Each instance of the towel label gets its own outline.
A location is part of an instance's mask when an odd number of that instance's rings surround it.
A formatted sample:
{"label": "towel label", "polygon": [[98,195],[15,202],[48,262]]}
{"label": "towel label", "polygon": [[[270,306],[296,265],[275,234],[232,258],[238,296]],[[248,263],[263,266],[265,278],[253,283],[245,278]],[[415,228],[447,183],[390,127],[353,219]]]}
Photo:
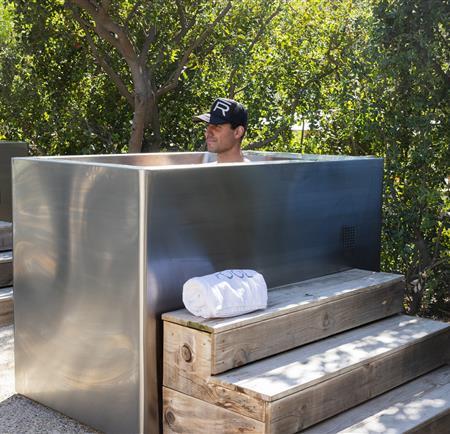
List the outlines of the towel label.
{"label": "towel label", "polygon": [[221,272],[215,273],[216,278],[220,280],[221,278],[225,277],[231,280],[235,277],[242,279],[243,277],[252,278],[255,276],[248,270],[226,270]]}

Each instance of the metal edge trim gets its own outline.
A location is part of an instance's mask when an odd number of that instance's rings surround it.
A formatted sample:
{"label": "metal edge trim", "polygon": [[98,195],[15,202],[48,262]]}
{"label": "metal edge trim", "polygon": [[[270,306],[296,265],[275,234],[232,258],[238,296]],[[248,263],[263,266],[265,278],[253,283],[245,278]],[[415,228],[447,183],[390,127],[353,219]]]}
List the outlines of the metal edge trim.
{"label": "metal edge trim", "polygon": [[139,170],[138,178],[139,188],[139,267],[139,432],[143,434],[145,432],[146,418],[145,419],[146,399],[145,389],[146,377],[145,367],[146,363],[145,340],[146,335],[145,320],[145,302],[146,280],[146,266],[147,262],[146,253],[146,228],[147,206],[146,202],[147,198],[146,190],[147,186],[146,182],[146,172],[143,170]]}
{"label": "metal edge trim", "polygon": [[[93,155],[76,156],[77,160],[71,160],[70,156],[42,156],[14,157],[13,160],[25,160],[44,161],[49,163],[58,164],[88,165],[100,167],[113,167],[125,170],[140,170],[144,169],[148,171],[173,170],[182,169],[200,169],[214,167],[247,166],[271,165],[309,163],[332,163],[348,161],[370,161],[379,160],[383,161],[383,158],[372,156],[366,156],[328,155],[285,153],[261,151],[249,151],[243,150],[244,155],[264,155],[281,157],[275,161],[257,161],[234,163],[223,163],[219,165],[213,163],[201,164],[176,164],[157,166],[139,166],[128,164],[108,163],[82,160],[92,158]],[[123,154],[98,155],[104,157],[116,157],[124,155]],[[186,154],[209,154],[204,152],[186,152]],[[157,153],[163,155],[170,155],[170,152]],[[130,156],[143,155],[141,154],[124,154]],[[286,159],[280,159],[286,156],[291,157]],[[316,157],[313,159],[309,158]]]}

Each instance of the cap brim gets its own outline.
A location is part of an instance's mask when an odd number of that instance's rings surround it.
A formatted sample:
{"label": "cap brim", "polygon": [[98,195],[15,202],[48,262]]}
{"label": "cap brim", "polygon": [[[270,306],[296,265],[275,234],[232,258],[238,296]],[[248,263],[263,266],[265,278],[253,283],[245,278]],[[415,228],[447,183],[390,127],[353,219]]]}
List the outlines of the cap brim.
{"label": "cap brim", "polygon": [[205,114],[198,115],[193,117],[192,119],[197,122],[205,122],[209,123],[210,121],[210,115],[209,113],[205,113]]}
{"label": "cap brim", "polygon": [[208,123],[216,125],[223,124],[230,122],[225,119],[220,118],[216,117],[211,117],[210,113],[206,113],[196,116],[194,116],[193,119],[194,121],[198,122],[202,121]]}

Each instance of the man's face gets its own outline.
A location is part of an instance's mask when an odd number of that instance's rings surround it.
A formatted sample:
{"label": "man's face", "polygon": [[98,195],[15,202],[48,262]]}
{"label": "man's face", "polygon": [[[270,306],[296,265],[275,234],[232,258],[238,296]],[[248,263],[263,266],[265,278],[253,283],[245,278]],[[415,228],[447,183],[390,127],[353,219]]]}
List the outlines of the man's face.
{"label": "man's face", "polygon": [[207,148],[209,152],[218,153],[223,153],[227,151],[240,144],[241,127],[237,127],[236,129],[232,129],[230,123],[216,125],[212,124],[208,124],[205,133]]}

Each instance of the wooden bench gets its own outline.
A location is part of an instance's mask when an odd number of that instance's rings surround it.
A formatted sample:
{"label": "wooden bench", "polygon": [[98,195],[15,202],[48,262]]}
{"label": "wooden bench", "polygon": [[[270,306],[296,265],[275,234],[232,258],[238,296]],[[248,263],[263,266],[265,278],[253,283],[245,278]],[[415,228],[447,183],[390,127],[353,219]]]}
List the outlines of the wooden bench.
{"label": "wooden bench", "polygon": [[13,284],[13,258],[12,251],[2,251],[0,254],[0,288],[10,286]]}
{"label": "wooden bench", "polygon": [[446,361],[442,351],[449,342],[450,325],[439,322],[400,315],[404,283],[403,276],[360,270],[351,270],[270,290],[268,309],[229,319],[204,320],[181,310],[164,314],[163,419],[165,433],[295,433],[363,402],[442,365]]}
{"label": "wooden bench", "polygon": [[0,221],[0,252],[3,251],[8,250],[12,250],[12,223],[3,221]]}

